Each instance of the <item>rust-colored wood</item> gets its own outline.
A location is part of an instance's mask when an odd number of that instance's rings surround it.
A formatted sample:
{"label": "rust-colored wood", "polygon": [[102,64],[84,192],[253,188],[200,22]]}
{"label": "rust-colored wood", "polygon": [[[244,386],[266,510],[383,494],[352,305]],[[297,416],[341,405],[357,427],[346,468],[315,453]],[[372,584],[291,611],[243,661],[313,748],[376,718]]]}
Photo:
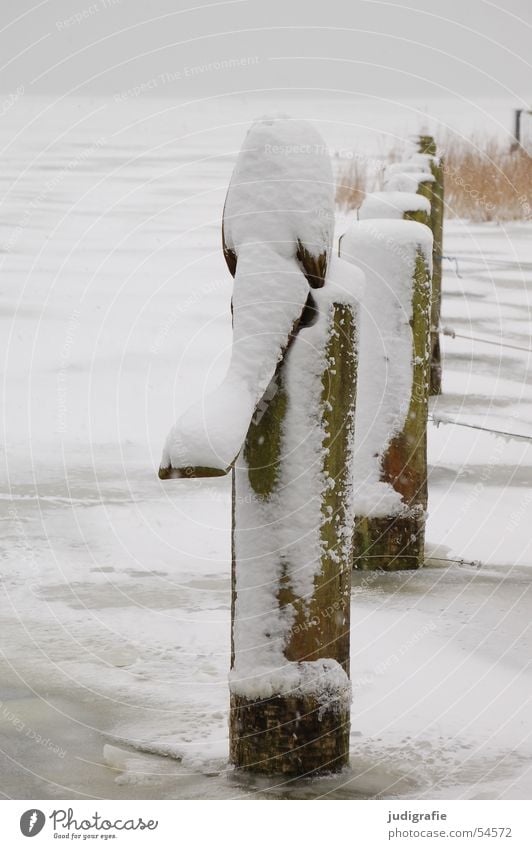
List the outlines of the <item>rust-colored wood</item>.
{"label": "rust-colored wood", "polygon": [[412,330],[413,346],[412,356],[413,374],[412,392],[408,411],[402,431],[392,439],[382,459],[382,480],[390,483],[401,496],[405,506],[400,515],[384,517],[358,517],[355,524],[354,567],[363,570],[382,569],[388,571],[420,568],[424,562],[425,517],[427,505],[427,426],[430,359],[430,273],[422,253],[418,252],[413,283],[412,316],[410,322]]}

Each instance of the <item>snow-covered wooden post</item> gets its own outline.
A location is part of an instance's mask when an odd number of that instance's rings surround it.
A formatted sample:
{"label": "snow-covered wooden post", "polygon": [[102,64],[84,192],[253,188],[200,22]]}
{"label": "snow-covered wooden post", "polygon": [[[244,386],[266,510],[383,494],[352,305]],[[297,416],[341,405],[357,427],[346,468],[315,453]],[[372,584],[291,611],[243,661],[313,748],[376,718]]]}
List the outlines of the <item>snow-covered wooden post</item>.
{"label": "snow-covered wooden post", "polygon": [[421,163],[425,161],[434,179],[431,188],[431,227],[434,239],[433,248],[432,296],[431,305],[431,354],[430,395],[440,395],[442,390],[442,372],[440,338],[440,331],[442,271],[443,235],[444,211],[444,165],[442,159],[438,156],[435,142],[433,137],[429,135],[419,135],[418,140],[418,156],[414,158]]}
{"label": "snow-covered wooden post", "polygon": [[410,220],[430,226],[431,203],[425,196],[416,193],[401,191],[386,191],[367,194],[359,210],[359,220],[377,219]]}
{"label": "snow-covered wooden post", "polygon": [[395,163],[387,168],[384,186],[386,191],[395,193],[400,192],[417,193],[426,198],[431,204],[432,200],[432,187],[435,179],[425,162],[414,162],[408,164],[405,169],[405,163]]}
{"label": "snow-covered wooden post", "polygon": [[441,362],[440,331],[442,264],[444,209],[444,167],[442,159],[437,154],[437,148],[433,137],[429,135],[419,135],[416,141],[417,151],[408,162],[393,163],[386,168],[386,188],[408,192],[415,191],[427,198],[431,205],[429,225],[433,234],[433,262],[431,308],[431,354],[430,395],[441,394],[442,367]]}
{"label": "snow-covered wooden post", "polygon": [[230,756],[236,767],[266,774],[302,775],[340,769],[348,760],[350,700],[349,665],[349,610],[352,533],[351,467],[356,377],[357,297],[363,275],[331,255],[334,220],[334,187],[329,157],[323,141],[307,123],[273,118],[256,123],[249,132],[230,184],[224,212],[223,245],[228,267],[235,278],[233,300],[233,350],[228,373],[221,387],[181,417],[167,440],[160,471],[161,477],[184,477],[233,471],[232,524],[232,628]]}
{"label": "snow-covered wooden post", "polygon": [[352,528],[350,458],[353,442],[353,419],[356,382],[356,304],[348,289],[334,286],[336,258],[330,268],[326,286],[314,294],[318,319],[314,325],[300,329],[278,369],[256,421],[252,423],[234,473],[233,570],[234,607],[233,624],[233,667],[231,677],[231,760],[237,766],[269,774],[303,775],[340,769],[348,762],[350,701],[349,666],[349,615],[352,555]]}
{"label": "snow-covered wooden post", "polygon": [[[430,278],[432,252],[431,230],[424,224],[413,221],[377,219],[356,222],[341,239],[340,256],[363,269],[367,282],[361,324],[359,379],[355,425],[355,450],[354,473],[356,514],[354,563],[356,568],[393,570],[418,568],[423,565],[425,516],[427,504],[427,477],[426,440],[429,370]],[[404,197],[395,211],[398,216],[404,213]]]}

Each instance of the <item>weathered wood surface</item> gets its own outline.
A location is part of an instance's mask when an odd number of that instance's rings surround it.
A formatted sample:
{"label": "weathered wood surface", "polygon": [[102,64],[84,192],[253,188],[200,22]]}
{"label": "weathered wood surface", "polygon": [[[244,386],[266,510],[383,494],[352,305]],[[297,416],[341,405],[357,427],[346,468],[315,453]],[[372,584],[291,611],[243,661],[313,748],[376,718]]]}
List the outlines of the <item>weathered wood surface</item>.
{"label": "weathered wood surface", "polygon": [[382,459],[382,480],[388,482],[402,497],[406,507],[400,515],[382,517],[357,517],[355,528],[354,561],[355,568],[363,570],[379,569],[389,571],[420,568],[424,561],[425,518],[428,498],[427,483],[427,434],[429,363],[430,276],[423,254],[418,253],[412,291],[412,316],[411,321],[413,345],[412,357],[413,367],[413,379],[411,400],[403,429],[391,442]]}
{"label": "weathered wood surface", "polygon": [[[276,594],[279,610],[291,611],[292,621],[288,634],[266,634],[265,639],[282,640],[285,663],[293,665],[327,659],[333,659],[349,675],[349,623],[351,568],[351,540],[345,538],[344,529],[349,528],[349,459],[353,437],[354,402],[356,387],[356,318],[352,305],[334,304],[331,314],[326,353],[327,366],[316,386],[313,410],[309,408],[309,426],[320,428],[325,434],[322,457],[316,457],[316,463],[324,463],[316,478],[326,477],[330,484],[321,497],[321,559],[310,597],[300,597],[295,590],[291,576],[312,566],[300,552],[284,551]],[[349,703],[345,692],[324,696],[296,691],[260,699],[246,697],[236,690],[231,694],[231,759],[236,766],[258,772],[297,775],[338,770],[347,764],[349,752]],[[245,532],[239,519],[239,504],[251,489],[261,506],[268,502],[273,510],[274,534],[282,535],[284,523],[294,522],[293,517],[277,510],[282,464],[297,447],[292,436],[283,429],[288,403],[298,403],[298,397],[289,398],[286,374],[290,356],[289,351],[276,374],[276,389],[259,419],[251,424],[242,455],[234,471],[232,600],[232,664],[238,667],[238,647],[234,639],[235,620],[246,611],[239,611],[238,599],[239,573],[246,568],[246,562],[238,562],[239,536]],[[298,336],[294,345],[305,344]],[[301,505],[293,504],[296,512]]]}
{"label": "weathered wood surface", "polygon": [[231,719],[230,758],[232,763],[249,771],[271,775],[277,774],[302,777],[338,771],[348,763],[350,722],[348,705],[340,699],[326,707],[315,697],[291,695],[275,696],[265,700],[252,700],[232,694],[231,701]]}
{"label": "weathered wood surface", "polygon": [[430,396],[442,394],[442,370],[440,336],[442,285],[442,263],[443,241],[444,207],[444,162],[437,154],[436,144],[432,136],[421,135],[418,139],[418,151],[430,157],[428,161],[434,181],[431,185],[431,219],[430,224],[434,237],[433,248],[432,291],[431,304],[431,359],[430,382]]}

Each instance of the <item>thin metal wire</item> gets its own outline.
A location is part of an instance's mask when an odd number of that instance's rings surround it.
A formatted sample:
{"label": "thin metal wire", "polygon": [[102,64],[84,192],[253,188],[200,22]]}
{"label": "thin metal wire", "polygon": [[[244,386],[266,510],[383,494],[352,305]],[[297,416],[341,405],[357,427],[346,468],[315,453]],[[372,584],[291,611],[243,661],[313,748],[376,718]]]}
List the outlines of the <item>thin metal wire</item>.
{"label": "thin metal wire", "polygon": [[522,271],[528,271],[532,270],[532,263],[508,260],[497,260],[489,258],[483,256],[479,257],[470,257],[461,255],[460,257],[442,254],[437,258],[454,263],[456,276],[461,279],[463,276],[460,272],[459,263],[468,263],[476,265],[482,264],[486,266],[492,266],[496,268],[512,268],[516,267]]}
{"label": "thin metal wire", "polygon": [[[426,561],[437,561],[453,563],[457,563],[463,565],[475,566],[477,568],[481,568],[484,564],[479,560],[472,560],[470,561],[463,558],[449,558],[435,557],[428,555],[426,557]],[[373,555],[363,554],[364,559],[374,559],[376,558],[383,559],[383,555]],[[400,554],[401,559],[411,558],[413,559],[417,559],[417,555],[412,555]],[[361,572],[366,570],[357,570]]]}
{"label": "thin metal wire", "polygon": [[462,334],[455,331],[451,328],[442,328],[442,334],[450,338],[459,338],[491,345],[532,353],[532,348],[510,344],[511,343],[502,342],[495,340],[489,340],[478,337]]}
{"label": "thin metal wire", "polygon": [[431,421],[438,427],[442,424],[448,424],[470,428],[492,433],[508,437],[532,442],[532,436],[509,432],[499,430],[469,423],[461,422],[453,420],[434,418],[433,416],[429,416],[429,421]]}

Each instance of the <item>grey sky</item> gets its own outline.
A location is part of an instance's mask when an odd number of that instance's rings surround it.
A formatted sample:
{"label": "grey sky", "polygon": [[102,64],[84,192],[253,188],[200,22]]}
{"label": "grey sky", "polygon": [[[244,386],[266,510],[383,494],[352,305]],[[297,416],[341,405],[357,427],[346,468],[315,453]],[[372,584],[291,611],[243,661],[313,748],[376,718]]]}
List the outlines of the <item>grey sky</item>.
{"label": "grey sky", "polygon": [[[86,93],[113,94],[145,83],[161,75],[168,75],[167,84],[155,88],[157,96],[190,97],[234,91],[272,89],[341,89],[364,95],[435,97],[461,95],[532,99],[530,55],[532,17],[530,0],[444,0],[320,0],[237,0],[209,3],[202,0],[27,0],[1,0],[1,91],[11,92],[23,84],[27,93]],[[224,61],[232,65],[219,71],[208,65]]]}

